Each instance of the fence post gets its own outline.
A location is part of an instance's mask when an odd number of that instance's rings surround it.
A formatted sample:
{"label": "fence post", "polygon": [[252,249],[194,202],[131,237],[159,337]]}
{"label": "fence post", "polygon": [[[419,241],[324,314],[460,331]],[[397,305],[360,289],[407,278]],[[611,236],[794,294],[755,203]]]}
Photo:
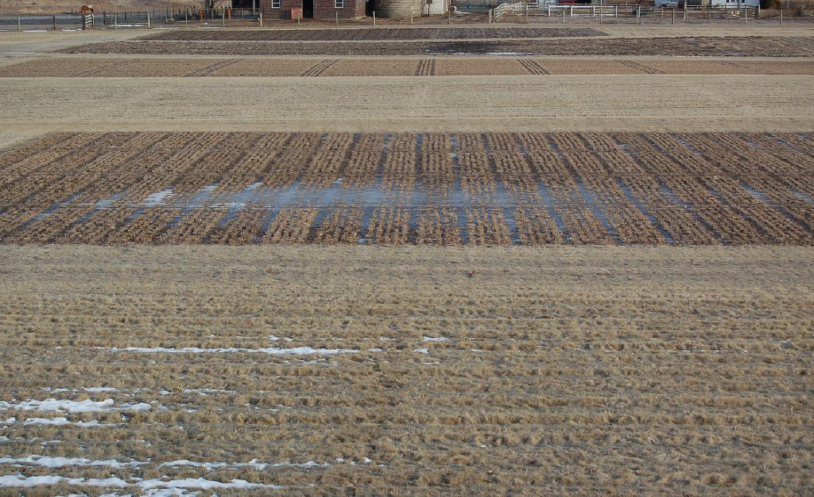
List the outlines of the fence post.
{"label": "fence post", "polygon": [[187,11],[184,12],[185,28],[188,28],[188,15]]}
{"label": "fence post", "polygon": [[[372,11],[373,17],[373,24],[375,27],[376,23],[376,18],[375,11],[376,10]],[[337,15],[338,17],[338,13],[337,11]]]}
{"label": "fence post", "polygon": [[524,4],[525,12],[525,22],[528,23],[528,4],[526,3]]}
{"label": "fence post", "polygon": [[783,22],[783,11],[784,10],[780,9],[780,23],[782,26]]}
{"label": "fence post", "polygon": [[225,7],[222,11],[222,27],[225,27],[226,13]]}
{"label": "fence post", "polygon": [[565,24],[566,22],[566,12],[564,8],[562,10],[562,24]]}
{"label": "fence post", "polygon": [[614,7],[615,11],[614,16],[616,18],[618,18],[618,5],[617,5],[615,6]]}
{"label": "fence post", "polygon": [[21,20],[20,16],[17,17],[18,31],[22,31]]}
{"label": "fence post", "polygon": [[746,9],[744,11],[744,18],[745,24],[748,24],[748,15],[749,11],[750,10]]}
{"label": "fence post", "polygon": [[56,15],[52,16],[53,29],[55,32],[57,28],[56,25]]}
{"label": "fence post", "polygon": [[[336,12],[335,13],[335,19],[336,25],[338,28],[339,24],[338,11]],[[374,21],[375,23],[375,19],[374,17]]]}
{"label": "fence post", "polygon": [[[600,17],[599,15],[600,24],[604,23],[603,22],[603,9],[604,8],[600,7]],[[595,8],[594,6],[594,10],[595,12]]]}
{"label": "fence post", "polygon": [[708,23],[711,23],[711,10],[706,11],[708,12]]}
{"label": "fence post", "polygon": [[413,22],[413,12],[411,9],[410,16],[410,23],[412,26]]}
{"label": "fence post", "polygon": [[551,6],[550,3],[547,7],[547,17],[551,18]]}
{"label": "fence post", "polygon": [[259,13],[259,24],[262,29],[263,26],[263,15],[262,11],[260,12]]}
{"label": "fence post", "polygon": [[636,24],[639,24],[640,22],[641,6],[639,6],[637,7],[636,16]]}
{"label": "fence post", "polygon": [[117,29],[117,13],[114,13],[113,16],[113,20],[114,30]]}
{"label": "fence post", "polygon": [[573,18],[574,14],[574,7],[572,4],[570,7],[570,17]]}
{"label": "fence post", "polygon": [[149,10],[147,13],[147,28],[150,29],[151,29],[151,18]]}

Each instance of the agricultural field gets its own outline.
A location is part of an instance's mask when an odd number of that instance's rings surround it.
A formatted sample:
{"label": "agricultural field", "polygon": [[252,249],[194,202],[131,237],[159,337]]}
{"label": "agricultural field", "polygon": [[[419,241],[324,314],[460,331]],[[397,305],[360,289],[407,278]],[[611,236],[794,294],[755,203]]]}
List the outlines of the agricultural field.
{"label": "agricultural field", "polygon": [[747,244],[814,245],[814,137],[806,133],[482,133],[424,134],[322,133],[56,133],[1,154],[0,239],[3,243],[140,244],[235,244],[298,243],[487,245],[596,244],[742,245]]}
{"label": "agricultural field", "polygon": [[601,31],[589,28],[519,28],[515,27],[483,28],[409,28],[387,29],[328,29],[288,30],[284,29],[244,31],[235,30],[223,31],[200,30],[186,31],[168,31],[143,37],[140,39],[179,41],[353,41],[406,40],[493,39],[584,37],[607,36]]}
{"label": "agricultural field", "polygon": [[583,21],[570,27],[476,24],[467,27],[327,28],[331,23],[252,29],[94,30],[84,33],[0,33],[0,495],[72,496],[313,495],[808,495],[814,487],[814,419],[811,359],[814,343],[814,40],[806,24],[776,28],[747,25],[616,26]]}
{"label": "agricultural field", "polygon": [[0,67],[0,77],[91,77],[100,78],[123,77],[295,77],[338,76],[342,77],[365,76],[483,76],[575,74],[769,74],[780,75],[814,75],[814,60],[796,59],[783,61],[752,59],[736,62],[728,60],[683,60],[581,59],[572,60],[531,58],[438,58],[413,59],[403,58],[388,59],[382,58],[357,60],[348,58],[336,59],[307,59],[285,58],[264,59],[194,58],[101,58],[81,59],[71,58],[38,59]]}
{"label": "agricultural field", "polygon": [[232,495],[240,491],[257,494],[332,495],[364,491],[374,494],[465,495],[581,493],[804,494],[811,488],[812,440],[811,369],[814,269],[809,248],[713,247],[571,247],[491,249],[428,247],[171,247],[1,246],[4,276],[0,280],[0,356],[4,366],[0,415],[0,486],[51,481],[47,494],[137,493],[173,488]]}
{"label": "agricultural field", "polygon": [[765,37],[753,36],[746,43],[742,37],[674,37],[652,38],[646,42],[633,38],[604,38],[598,37],[574,38],[482,40],[416,41],[402,41],[384,40],[374,43],[359,41],[342,41],[331,43],[283,41],[213,41],[201,40],[191,41],[157,40],[150,38],[73,46],[61,49],[61,53],[88,54],[213,55],[257,55],[278,56],[291,55],[312,56],[316,55],[335,56],[487,56],[491,55],[514,56],[544,55],[551,56],[626,56],[630,55],[651,56],[808,57],[814,56],[814,38],[796,37]]}

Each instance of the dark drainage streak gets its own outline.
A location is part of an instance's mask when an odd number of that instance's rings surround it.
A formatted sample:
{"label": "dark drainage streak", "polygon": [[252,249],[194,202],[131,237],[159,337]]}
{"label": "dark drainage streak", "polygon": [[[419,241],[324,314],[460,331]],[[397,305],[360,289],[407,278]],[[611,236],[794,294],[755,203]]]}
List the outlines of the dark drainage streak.
{"label": "dark drainage streak", "polygon": [[48,217],[58,209],[63,207],[70,203],[84,191],[80,191],[70,195],[61,201],[53,204],[33,218],[25,222],[18,226],[17,230],[24,230],[29,226],[42,220]]}
{"label": "dark drainage streak", "polygon": [[712,234],[715,239],[719,241],[722,245],[726,246],[731,245],[723,236],[714,229],[700,216],[696,213],[691,204],[685,202],[678,198],[674,192],[670,188],[663,184],[660,184],[660,191],[661,195],[680,207],[686,212],[692,215],[696,221],[703,226],[706,230]]}
{"label": "dark drainage streak", "polygon": [[697,148],[696,148],[684,139],[680,136],[680,135],[676,134],[671,135],[683,146],[697,155],[704,155],[699,152]]}
{"label": "dark drainage streak", "polygon": [[810,204],[814,204],[814,198],[806,194],[805,193],[795,189],[791,190],[795,196],[800,199]]}
{"label": "dark drainage streak", "polygon": [[259,244],[266,235],[269,228],[276,218],[280,211],[279,209],[271,209],[266,217],[263,222],[260,230],[257,235],[255,239],[255,243]]}
{"label": "dark drainage streak", "polygon": [[616,182],[620,189],[628,200],[653,224],[668,244],[674,245],[675,241],[671,234],[666,230],[656,217],[649,213],[647,209],[622,181],[618,178],[616,178]]}
{"label": "dark drainage streak", "polygon": [[542,200],[550,216],[554,221],[563,238],[564,242],[571,243],[572,239],[570,234],[567,230],[561,217],[554,207],[552,198],[547,188],[541,180],[537,180],[537,184]]}
{"label": "dark drainage streak", "polygon": [[778,205],[761,192],[743,181],[741,185],[748,193],[774,210],[778,212],[787,219],[799,225],[805,229],[809,228],[806,223],[790,213],[781,206]]}
{"label": "dark drainage streak", "polygon": [[165,231],[176,227],[187,214],[194,209],[198,208],[202,208],[207,204],[212,192],[217,186],[217,183],[203,188],[190,198],[190,199],[177,215],[169,222],[165,228]]}
{"label": "dark drainage streak", "polygon": [[594,215],[601,222],[616,244],[622,244],[621,238],[617,231],[608,220],[602,208],[598,205],[593,196],[581,181],[576,181],[576,183],[585,203],[591,210]]}

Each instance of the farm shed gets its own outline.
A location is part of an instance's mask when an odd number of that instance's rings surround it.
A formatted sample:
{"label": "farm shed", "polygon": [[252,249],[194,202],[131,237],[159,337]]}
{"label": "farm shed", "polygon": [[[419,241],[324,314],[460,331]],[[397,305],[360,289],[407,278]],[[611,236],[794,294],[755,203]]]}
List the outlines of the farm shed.
{"label": "farm shed", "polygon": [[408,18],[412,15],[416,16],[444,14],[449,8],[451,0],[259,0],[259,6],[265,16],[269,18],[296,19],[298,14],[305,18],[311,18],[327,20],[334,20],[337,16],[341,19],[357,19],[371,15],[374,10],[379,17]]}

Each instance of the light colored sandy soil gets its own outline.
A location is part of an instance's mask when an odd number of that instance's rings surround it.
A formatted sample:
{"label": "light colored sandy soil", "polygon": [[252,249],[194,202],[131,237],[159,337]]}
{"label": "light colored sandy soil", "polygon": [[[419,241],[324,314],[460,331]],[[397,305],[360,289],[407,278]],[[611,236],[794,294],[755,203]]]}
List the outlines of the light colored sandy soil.
{"label": "light colored sandy soil", "polygon": [[[610,248],[493,249],[235,248],[213,247],[112,248],[0,246],[0,322],[2,475],[115,478],[134,486],[139,478],[234,480],[284,487],[279,494],[317,495],[362,488],[374,494],[536,495],[561,493],[664,494],[804,494],[812,483],[811,353],[814,349],[814,251],[800,248],[688,249]],[[97,412],[50,411],[36,401],[48,400],[110,402],[83,405]],[[43,467],[50,461],[28,456],[83,458],[85,466]],[[46,487],[49,495],[101,490],[77,483]],[[296,355],[297,347],[346,351],[335,355]],[[161,466],[180,459],[223,466]]]}
{"label": "light colored sandy soil", "polygon": [[744,130],[811,130],[814,126],[814,87],[807,76],[728,75],[552,76],[545,77],[529,76],[496,77],[390,78],[363,79],[355,78],[188,78],[184,79],[106,78],[19,78],[3,80],[0,95],[0,131],[165,130],[258,130],[430,131],[467,130],[493,131],[606,130]]}

